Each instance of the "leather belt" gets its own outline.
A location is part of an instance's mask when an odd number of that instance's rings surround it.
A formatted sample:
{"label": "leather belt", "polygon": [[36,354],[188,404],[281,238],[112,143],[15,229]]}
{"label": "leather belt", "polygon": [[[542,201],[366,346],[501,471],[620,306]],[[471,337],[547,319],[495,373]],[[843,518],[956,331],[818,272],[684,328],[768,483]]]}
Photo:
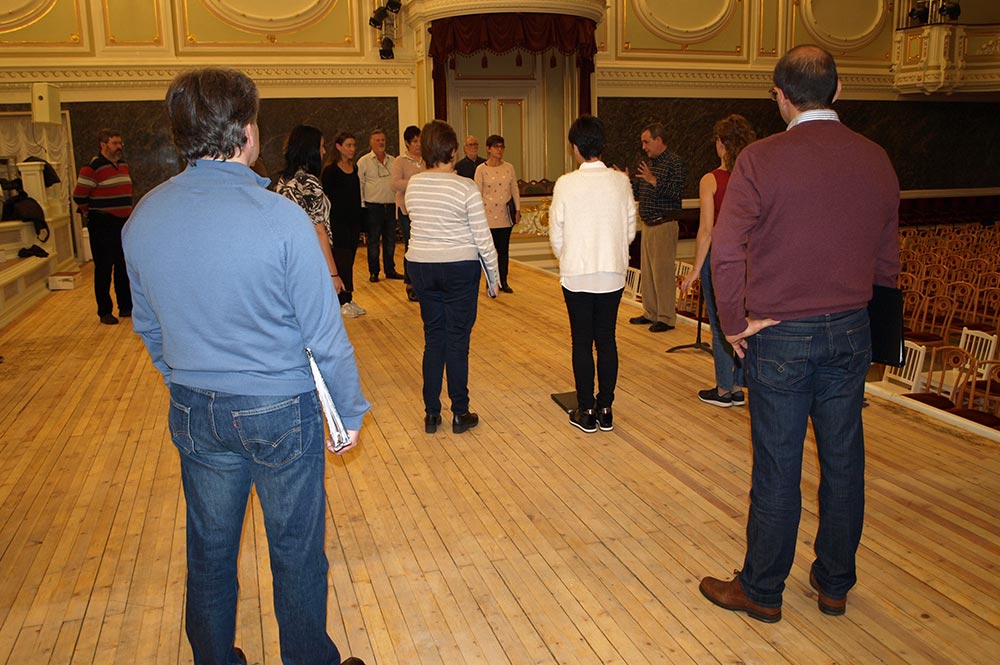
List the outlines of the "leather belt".
{"label": "leather belt", "polygon": [[646,226],[657,226],[669,222],[675,222],[678,220],[671,218],[660,218],[648,221],[643,220],[643,224]]}
{"label": "leather belt", "polygon": [[381,203],[365,201],[365,207],[372,207],[379,206],[390,207],[395,208],[395,203]]}

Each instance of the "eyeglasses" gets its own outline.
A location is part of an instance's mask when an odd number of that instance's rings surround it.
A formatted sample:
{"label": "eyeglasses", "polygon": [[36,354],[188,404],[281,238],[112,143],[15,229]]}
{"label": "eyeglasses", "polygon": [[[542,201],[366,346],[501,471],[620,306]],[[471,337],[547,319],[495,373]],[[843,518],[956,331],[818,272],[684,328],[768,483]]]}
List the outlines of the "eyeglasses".
{"label": "eyeglasses", "polygon": [[778,92],[777,89],[772,87],[768,92],[770,97],[773,101],[777,101],[777,96]]}
{"label": "eyeglasses", "polygon": [[471,142],[464,144],[468,147],[478,147],[480,143],[476,142]]}

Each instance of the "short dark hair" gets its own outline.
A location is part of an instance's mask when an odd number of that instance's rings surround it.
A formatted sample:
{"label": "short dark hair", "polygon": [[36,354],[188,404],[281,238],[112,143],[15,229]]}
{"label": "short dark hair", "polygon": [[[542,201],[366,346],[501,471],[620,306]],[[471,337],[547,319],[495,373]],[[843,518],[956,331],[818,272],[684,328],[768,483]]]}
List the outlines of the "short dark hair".
{"label": "short dark hair", "polygon": [[568,139],[571,144],[575,145],[584,159],[589,159],[600,156],[606,143],[606,139],[603,122],[598,117],[584,114],[577,118],[573,123],[568,133]]}
{"label": "short dark hair", "polygon": [[369,135],[369,139],[375,135],[380,134],[387,137],[387,132],[383,129],[381,127],[377,127],[373,129],[372,129]]}
{"label": "short dark hair", "polygon": [[793,48],[780,59],[773,72],[773,80],[775,87],[781,89],[787,99],[797,108],[802,111],[822,108],[829,108],[832,104],[837,91],[838,75],[833,56],[826,50],[814,45],[801,45]]}
{"label": "short dark hair", "polygon": [[320,176],[322,164],[320,149],[323,137],[321,130],[309,125],[298,125],[291,130],[284,145],[284,156],[285,164],[281,175],[287,178],[293,177],[300,168],[315,176]]}
{"label": "short dark hair", "polygon": [[451,162],[457,153],[458,143],[456,132],[448,123],[441,120],[432,120],[423,127],[420,135],[422,159],[428,168],[433,168],[441,164],[446,164]]}
{"label": "short dark hair", "polygon": [[173,141],[184,161],[190,165],[200,158],[224,160],[230,159],[247,144],[245,128],[256,120],[259,107],[259,95],[255,84],[248,76],[236,70],[210,67],[183,72],[175,77],[167,92],[166,101]]}
{"label": "short dark hair", "polygon": [[414,125],[406,127],[403,134],[404,142],[408,144],[416,137],[420,136],[421,132],[420,128]]}
{"label": "short dark hair", "polygon": [[98,133],[98,138],[99,144],[104,144],[109,142],[112,137],[120,137],[122,136],[121,132],[117,129],[109,128],[102,128]]}
{"label": "short dark hair", "polygon": [[713,137],[721,141],[726,150],[724,161],[727,169],[731,171],[738,155],[744,148],[756,139],[755,133],[750,123],[744,116],[737,114],[732,114],[718,121],[713,128]]}
{"label": "short dark hair", "polygon": [[504,138],[501,135],[493,134],[488,136],[486,140],[486,144],[487,148],[493,147],[498,144],[505,144]]}
{"label": "short dark hair", "polygon": [[649,132],[652,139],[660,138],[666,144],[666,131],[665,126],[661,123],[657,122],[648,125],[643,128],[642,132]]}

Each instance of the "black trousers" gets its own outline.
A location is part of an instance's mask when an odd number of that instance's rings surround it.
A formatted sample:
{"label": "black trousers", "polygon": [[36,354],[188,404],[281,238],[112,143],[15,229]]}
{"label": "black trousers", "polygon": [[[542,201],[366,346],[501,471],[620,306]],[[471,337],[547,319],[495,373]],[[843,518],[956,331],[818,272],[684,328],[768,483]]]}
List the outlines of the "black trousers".
{"label": "black trousers", "polygon": [[132,300],[121,236],[126,219],[98,211],[89,211],[88,216],[88,230],[91,249],[95,267],[94,285],[98,316],[112,314],[113,306],[110,290],[113,279],[116,300],[120,314],[130,315],[132,310]]}
{"label": "black trousers", "polygon": [[395,203],[384,204],[365,202],[365,216],[367,239],[368,270],[370,275],[378,275],[380,271],[379,262],[379,250],[381,245],[382,255],[382,265],[386,276],[396,274],[394,259],[396,230]]}
{"label": "black trousers", "polygon": [[340,276],[344,284],[344,291],[338,294],[338,298],[341,305],[353,300],[354,281],[353,278],[353,268],[358,246],[356,238],[353,247],[332,247],[333,258]]}
{"label": "black trousers", "polygon": [[508,283],[509,255],[510,240],[513,226],[504,228],[492,228],[490,229],[494,244],[497,252],[500,281],[501,286],[507,287]]}
{"label": "black trousers", "polygon": [[596,400],[596,408],[607,408],[612,406],[618,371],[618,355],[615,335],[618,311],[623,289],[608,293],[575,292],[562,288],[569,316],[572,344],[572,361],[578,404],[581,409],[595,408],[594,381],[595,366],[594,351],[596,346],[597,360],[596,364],[598,389]]}

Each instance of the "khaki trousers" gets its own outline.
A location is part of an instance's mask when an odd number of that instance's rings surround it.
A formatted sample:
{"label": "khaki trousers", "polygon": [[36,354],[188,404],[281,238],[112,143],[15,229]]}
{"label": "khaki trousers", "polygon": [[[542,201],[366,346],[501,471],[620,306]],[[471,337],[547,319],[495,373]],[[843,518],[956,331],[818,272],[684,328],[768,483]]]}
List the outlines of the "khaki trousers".
{"label": "khaki trousers", "polygon": [[670,221],[653,226],[643,225],[641,241],[641,293],[644,315],[648,319],[665,323],[672,326],[676,324],[676,290],[675,263],[679,232],[678,222]]}

